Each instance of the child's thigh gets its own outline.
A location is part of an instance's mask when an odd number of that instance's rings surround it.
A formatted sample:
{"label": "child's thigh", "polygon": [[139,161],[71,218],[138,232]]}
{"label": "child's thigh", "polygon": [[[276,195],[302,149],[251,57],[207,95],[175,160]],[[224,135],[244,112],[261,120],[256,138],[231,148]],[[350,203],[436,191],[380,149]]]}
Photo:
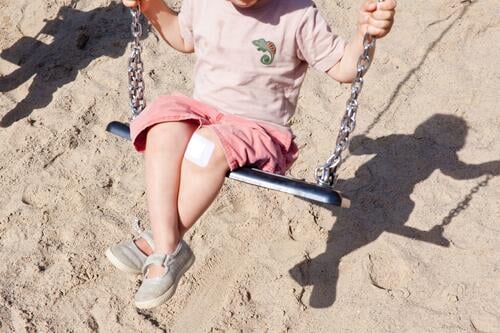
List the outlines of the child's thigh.
{"label": "child's thigh", "polygon": [[171,149],[173,148],[183,150],[198,126],[194,121],[173,121],[171,122],[164,122],[156,124],[147,129],[146,136],[146,150],[156,150]]}
{"label": "child's thigh", "polygon": [[191,161],[199,167],[214,168],[220,170],[229,170],[229,167],[226,156],[226,152],[218,135],[212,126],[202,126],[195,131],[190,141],[186,150],[185,158]]}

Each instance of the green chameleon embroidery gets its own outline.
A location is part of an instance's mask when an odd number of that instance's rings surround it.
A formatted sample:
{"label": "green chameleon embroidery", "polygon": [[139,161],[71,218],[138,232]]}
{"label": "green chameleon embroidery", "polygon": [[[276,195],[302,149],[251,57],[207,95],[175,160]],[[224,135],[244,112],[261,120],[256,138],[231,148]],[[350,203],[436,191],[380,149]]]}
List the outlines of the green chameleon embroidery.
{"label": "green chameleon embroidery", "polygon": [[269,65],[273,62],[276,52],[276,47],[274,43],[261,38],[261,39],[256,40],[252,41],[253,45],[257,47],[257,51],[260,51],[265,53],[260,59],[261,63],[265,65]]}

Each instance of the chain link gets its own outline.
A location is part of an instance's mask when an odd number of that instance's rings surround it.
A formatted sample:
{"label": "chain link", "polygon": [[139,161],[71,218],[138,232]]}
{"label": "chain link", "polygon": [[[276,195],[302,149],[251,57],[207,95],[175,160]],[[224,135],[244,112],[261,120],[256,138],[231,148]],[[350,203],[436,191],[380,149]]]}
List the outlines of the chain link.
{"label": "chain link", "polygon": [[129,91],[130,105],[132,112],[132,118],[137,117],[144,109],[146,105],[144,97],[145,84],[144,83],[143,76],[144,66],[141,57],[142,47],[140,39],[142,36],[142,25],[140,19],[141,16],[140,9],[131,9],[132,20],[131,29],[133,37],[131,48],[131,53],[128,64],[128,71]]}
{"label": "chain link", "polygon": [[363,42],[363,52],[360,56],[357,63],[357,74],[351,86],[351,94],[346,103],[346,110],[341,122],[339,133],[336,141],[336,145],[333,153],[324,164],[316,169],[315,178],[318,185],[329,187],[334,186],[338,176],[338,170],[343,161],[342,153],[348,149],[350,134],[354,131],[356,124],[356,119],[358,107],[358,98],[363,86],[364,81],[363,77],[367,72],[371,62],[370,55],[371,50],[375,47],[375,39],[367,33],[364,37]]}

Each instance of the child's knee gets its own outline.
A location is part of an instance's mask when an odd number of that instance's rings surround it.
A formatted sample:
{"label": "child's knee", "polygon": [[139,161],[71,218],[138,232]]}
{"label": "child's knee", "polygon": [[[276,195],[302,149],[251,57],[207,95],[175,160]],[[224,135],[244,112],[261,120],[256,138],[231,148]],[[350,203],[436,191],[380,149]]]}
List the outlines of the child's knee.
{"label": "child's knee", "polygon": [[170,146],[177,147],[183,147],[182,143],[187,144],[192,134],[195,130],[196,126],[192,124],[183,122],[168,122],[154,125],[148,130],[146,144],[149,148]]}
{"label": "child's knee", "polygon": [[221,169],[229,169],[228,165],[223,147],[217,136],[212,129],[204,127],[195,132],[186,150],[185,157],[186,159],[199,167]]}

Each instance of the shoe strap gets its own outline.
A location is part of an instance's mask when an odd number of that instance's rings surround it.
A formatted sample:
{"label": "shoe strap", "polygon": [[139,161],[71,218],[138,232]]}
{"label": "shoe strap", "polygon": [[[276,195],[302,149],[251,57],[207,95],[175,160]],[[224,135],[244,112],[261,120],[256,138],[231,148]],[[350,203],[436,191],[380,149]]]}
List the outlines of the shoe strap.
{"label": "shoe strap", "polygon": [[165,267],[168,265],[166,265],[169,256],[165,254],[153,253],[151,255],[147,257],[142,268],[142,271],[143,275],[146,275],[148,267],[152,265],[157,265]]}
{"label": "shoe strap", "polygon": [[183,241],[181,241],[177,246],[175,251],[171,254],[169,255],[165,254],[155,253],[154,252],[149,256],[146,259],[143,265],[142,270],[143,275],[146,275],[147,270],[149,266],[154,265],[158,265],[164,267],[168,269],[169,265],[173,259],[180,251],[181,250]]}
{"label": "shoe strap", "polygon": [[141,238],[145,240],[151,248],[152,249],[154,250],[154,240],[153,240],[151,232],[144,231],[138,236]]}

